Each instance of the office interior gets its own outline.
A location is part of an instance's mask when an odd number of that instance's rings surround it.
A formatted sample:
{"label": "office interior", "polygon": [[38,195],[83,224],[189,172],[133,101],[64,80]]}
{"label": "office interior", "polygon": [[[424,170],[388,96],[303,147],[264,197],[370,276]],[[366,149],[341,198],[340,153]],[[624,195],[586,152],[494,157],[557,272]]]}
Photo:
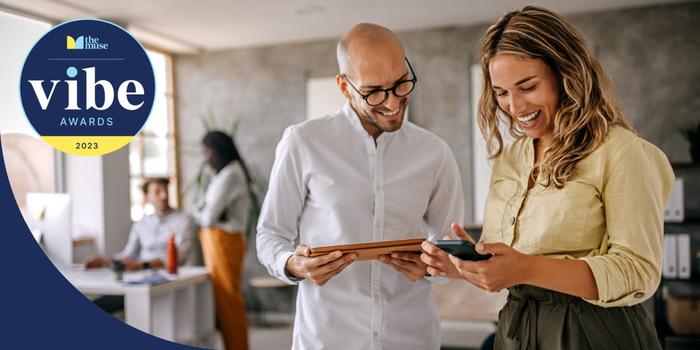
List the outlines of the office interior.
{"label": "office interior", "polygon": [[[437,3],[414,0],[360,1],[272,0],[249,3],[218,0],[203,2],[156,0],[126,2],[75,0],[0,0],[0,33],[4,33],[0,75],[0,125],[3,155],[15,198],[33,233],[57,264],[67,269],[97,254],[112,255],[124,248],[131,224],[154,210],[144,203],[139,187],[146,177],[169,177],[170,204],[188,213],[191,207],[192,188],[203,163],[201,140],[206,131],[214,128],[230,132],[253,177],[259,198],[263,197],[275,154],[275,147],[286,127],[335,111],[345,102],[335,84],[337,39],[353,24],[366,21],[385,25],[399,34],[419,81],[409,103],[408,120],[442,137],[450,147],[460,168],[466,203],[464,226],[478,235],[491,171],[475,118],[475,108],[481,89],[478,44],[488,25],[504,13],[531,3],[522,1],[442,1]],[[671,161],[678,180],[666,210],[664,276],[655,296],[644,303],[654,320],[662,345],[668,349],[700,348],[700,159],[691,159],[691,151],[700,141],[700,2],[659,0],[549,1],[532,2],[564,15],[585,37],[612,80],[623,109],[640,136],[660,147]],[[62,154],[42,142],[25,119],[16,84],[26,54],[38,38],[55,24],[79,18],[102,18],[123,26],[145,46],[155,71],[157,94],[149,121],[129,145],[107,156],[81,157]],[[251,349],[289,349],[296,288],[272,279],[256,259],[255,242],[248,242],[242,287],[248,312]],[[486,337],[495,330],[498,312],[508,293],[488,293],[466,283],[454,282],[433,287],[440,315],[443,349],[478,349]],[[176,292],[153,323],[142,328],[165,339],[200,346],[219,348],[223,345],[215,332],[211,307],[205,278],[192,271],[192,290]],[[100,283],[118,288],[112,279],[101,275],[85,296],[93,298],[102,291]],[[207,322],[178,323],[171,321],[189,310]],[[202,267],[202,257],[196,242],[186,266]],[[45,210],[42,225],[31,203],[39,203]],[[114,314],[128,323],[139,315]]]}

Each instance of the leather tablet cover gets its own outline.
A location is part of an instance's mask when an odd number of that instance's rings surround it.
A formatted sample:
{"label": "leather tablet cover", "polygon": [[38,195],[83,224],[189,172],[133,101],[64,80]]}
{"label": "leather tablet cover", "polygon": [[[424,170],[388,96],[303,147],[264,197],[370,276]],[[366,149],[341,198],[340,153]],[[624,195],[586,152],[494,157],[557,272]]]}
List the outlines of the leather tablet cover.
{"label": "leather tablet cover", "polygon": [[377,258],[379,255],[390,254],[394,252],[421,252],[421,243],[426,239],[422,238],[417,239],[398,240],[342,245],[328,246],[311,248],[311,256],[314,257],[330,253],[339,250],[345,253],[358,253],[358,260],[368,260]]}

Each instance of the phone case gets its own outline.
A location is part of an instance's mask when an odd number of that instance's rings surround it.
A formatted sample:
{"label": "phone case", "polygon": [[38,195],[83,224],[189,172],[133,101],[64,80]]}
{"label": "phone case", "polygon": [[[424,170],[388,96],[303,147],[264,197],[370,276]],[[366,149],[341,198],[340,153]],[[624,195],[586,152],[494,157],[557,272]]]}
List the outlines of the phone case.
{"label": "phone case", "polygon": [[437,241],[437,247],[458,258],[463,260],[474,261],[478,261],[485,260],[489,259],[492,255],[488,254],[483,255],[478,253],[475,249],[474,245],[470,242],[466,241],[454,240],[441,240]]}

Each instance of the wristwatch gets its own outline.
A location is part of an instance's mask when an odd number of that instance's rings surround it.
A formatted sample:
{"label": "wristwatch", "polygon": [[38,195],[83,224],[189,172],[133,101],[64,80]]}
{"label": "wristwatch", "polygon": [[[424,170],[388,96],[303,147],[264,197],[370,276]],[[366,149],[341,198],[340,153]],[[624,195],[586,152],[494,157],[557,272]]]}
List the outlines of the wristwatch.
{"label": "wristwatch", "polygon": [[150,263],[147,261],[143,261],[141,265],[142,269],[149,269],[150,267]]}

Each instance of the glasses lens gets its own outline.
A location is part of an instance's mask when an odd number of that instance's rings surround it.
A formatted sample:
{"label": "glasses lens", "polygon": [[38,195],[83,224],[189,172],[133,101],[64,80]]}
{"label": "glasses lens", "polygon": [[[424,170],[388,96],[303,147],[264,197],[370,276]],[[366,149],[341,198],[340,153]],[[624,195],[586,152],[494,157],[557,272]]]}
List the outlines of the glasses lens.
{"label": "glasses lens", "polygon": [[407,95],[413,90],[414,86],[414,82],[412,81],[404,81],[399,84],[395,89],[395,94],[399,97],[403,97]]}
{"label": "glasses lens", "polygon": [[380,104],[384,102],[386,98],[387,94],[385,91],[376,91],[367,96],[366,102],[370,105],[375,106]]}

